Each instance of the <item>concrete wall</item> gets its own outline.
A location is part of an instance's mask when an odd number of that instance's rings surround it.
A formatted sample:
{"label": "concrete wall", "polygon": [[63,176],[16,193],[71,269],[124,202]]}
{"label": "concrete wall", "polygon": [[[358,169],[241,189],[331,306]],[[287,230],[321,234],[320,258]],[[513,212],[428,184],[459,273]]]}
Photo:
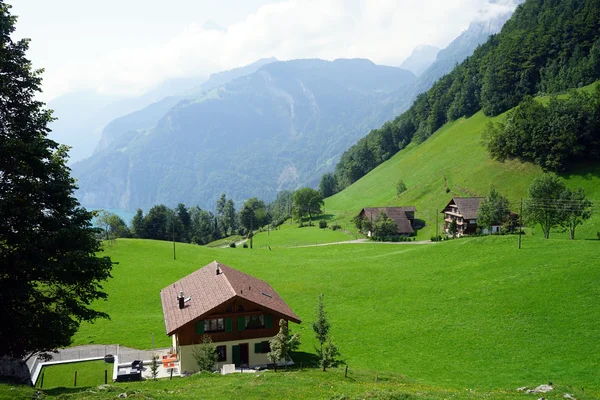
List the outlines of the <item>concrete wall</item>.
{"label": "concrete wall", "polygon": [[[249,366],[251,367],[270,363],[267,358],[267,353],[255,353],[254,344],[272,339],[272,337],[268,337],[266,338],[249,339],[240,341],[214,342],[213,346],[219,346],[226,345],[226,361],[217,363],[219,368],[225,364],[233,364],[232,355],[232,346],[242,343],[248,343]],[[180,368],[181,372],[188,371],[188,372],[197,371],[197,365],[192,353],[193,346],[190,345],[186,346],[180,346],[179,361],[180,359]]]}

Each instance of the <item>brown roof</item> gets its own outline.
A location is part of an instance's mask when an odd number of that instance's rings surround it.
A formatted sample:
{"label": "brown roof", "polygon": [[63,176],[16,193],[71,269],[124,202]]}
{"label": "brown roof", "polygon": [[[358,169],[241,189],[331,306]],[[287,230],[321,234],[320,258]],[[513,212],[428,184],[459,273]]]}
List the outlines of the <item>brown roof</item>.
{"label": "brown roof", "polygon": [[458,197],[452,199],[444,209],[442,213],[448,210],[449,206],[453,204],[457,206],[458,213],[462,214],[465,219],[476,219],[479,206],[484,197],[474,197],[464,198]]}
{"label": "brown roof", "polygon": [[[297,323],[301,322],[297,316],[268,283],[239,271],[228,266],[214,261],[176,282],[161,290],[161,298],[167,334],[170,335],[176,330],[188,323],[204,316],[220,305],[236,297],[250,301],[275,313],[286,319]],[[178,303],[178,296],[182,290],[185,298],[191,297],[190,301],[186,302],[184,308],[180,309]],[[215,274],[218,266],[221,272],[219,275]]]}
{"label": "brown roof", "polygon": [[414,231],[409,220],[407,219],[406,212],[415,212],[417,209],[413,206],[404,206],[400,207],[373,207],[363,208],[359,214],[364,214],[364,218],[375,221],[380,212],[384,212],[388,217],[396,222],[398,229],[398,233],[403,234],[409,234],[414,233]]}

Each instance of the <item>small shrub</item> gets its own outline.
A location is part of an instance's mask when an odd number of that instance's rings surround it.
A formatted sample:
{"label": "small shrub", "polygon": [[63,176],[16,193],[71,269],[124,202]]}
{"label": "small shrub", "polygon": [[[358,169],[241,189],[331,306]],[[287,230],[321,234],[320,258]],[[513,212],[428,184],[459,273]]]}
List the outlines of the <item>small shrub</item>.
{"label": "small shrub", "polygon": [[245,241],[243,244],[243,248],[248,248],[248,245]]}
{"label": "small shrub", "polygon": [[342,229],[341,228],[341,226],[337,224],[335,224],[331,226],[331,229],[335,231],[338,230]]}
{"label": "small shrub", "polygon": [[324,220],[320,220],[319,223],[319,228],[323,229],[326,228],[327,228],[327,222]]}
{"label": "small shrub", "polygon": [[440,235],[436,236],[438,237],[434,236],[431,236],[430,240],[433,242],[438,242],[443,240],[442,236]]}
{"label": "small shrub", "polygon": [[600,239],[600,232],[597,232],[597,235],[599,241]]}
{"label": "small shrub", "polygon": [[235,242],[231,242],[229,245],[230,248],[236,248],[236,244]]}
{"label": "small shrub", "polygon": [[447,194],[448,193],[450,192],[450,188],[448,187],[447,186],[445,190]]}
{"label": "small shrub", "polygon": [[398,197],[404,192],[407,190],[407,187],[403,180],[401,180],[397,183],[396,187],[397,191],[397,195]]}

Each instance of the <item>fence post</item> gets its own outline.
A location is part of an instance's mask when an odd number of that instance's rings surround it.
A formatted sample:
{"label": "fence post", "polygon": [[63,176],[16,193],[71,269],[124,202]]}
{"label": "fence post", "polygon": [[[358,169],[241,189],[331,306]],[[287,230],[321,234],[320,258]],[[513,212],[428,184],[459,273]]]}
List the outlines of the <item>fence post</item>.
{"label": "fence post", "polygon": [[44,379],[44,375],[45,373],[43,372],[41,377],[40,388],[41,390],[43,387]]}
{"label": "fence post", "polygon": [[175,368],[171,368],[170,375],[170,380],[172,380],[173,373],[173,369]]}
{"label": "fence post", "polygon": [[345,370],[345,372],[344,377],[347,378],[348,366],[349,365],[346,365]]}
{"label": "fence post", "polygon": [[104,379],[104,383],[107,384],[107,371],[105,368]]}
{"label": "fence post", "polygon": [[75,371],[74,374],[74,385],[76,388],[77,378],[77,371]]}

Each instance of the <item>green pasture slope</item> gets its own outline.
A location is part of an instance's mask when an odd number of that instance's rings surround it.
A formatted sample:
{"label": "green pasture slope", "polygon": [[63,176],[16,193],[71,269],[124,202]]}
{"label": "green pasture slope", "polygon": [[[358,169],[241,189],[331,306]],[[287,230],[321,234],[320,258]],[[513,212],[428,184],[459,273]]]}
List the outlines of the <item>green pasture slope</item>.
{"label": "green pasture slope", "polygon": [[321,247],[266,249],[211,249],[199,246],[177,244],[177,261],[172,260],[172,244],[168,242],[120,239],[106,247],[106,253],[120,263],[114,267],[113,277],[105,286],[110,299],[95,306],[111,315],[111,320],[82,325],[74,344],[102,343],[149,349],[153,332],[157,347],[170,345],[164,326],[159,294],[160,289],[215,259],[270,282],[304,322],[292,328],[301,334],[302,343],[295,361],[309,362],[314,354],[315,339],[310,327],[317,296],[323,292],[333,328],[333,336],[350,368],[357,370],[400,374],[420,383],[448,388],[509,389],[551,381],[559,385],[586,389],[586,393],[600,395],[600,377],[597,373],[600,324],[599,282],[600,276],[599,241],[586,240],[574,241],[524,236],[522,250],[517,249],[516,236],[463,238],[426,246],[373,244],[338,245]]}
{"label": "green pasture slope", "polygon": [[47,366],[43,367],[36,385],[38,388],[42,385],[41,379],[42,373],[44,377],[43,388],[66,387],[73,387],[74,383],[74,372],[77,371],[77,386],[81,387],[90,386],[96,386],[104,383],[104,376],[106,370],[110,381],[112,382],[113,364],[105,363],[104,360],[98,360],[96,361],[90,361],[70,363]]}
{"label": "green pasture slope", "polygon": [[[420,145],[412,144],[341,192],[325,200],[325,212],[336,215],[337,222],[352,230],[351,220],[363,207],[374,206],[414,205],[418,209],[414,217],[424,220],[428,226],[418,233],[418,239],[427,239],[435,233],[436,214],[442,222],[442,215],[435,212],[441,210],[453,196],[486,196],[491,183],[502,193],[508,196],[513,210],[518,212],[520,198],[527,196],[527,189],[533,179],[542,173],[541,167],[511,159],[503,163],[491,160],[482,142],[481,134],[488,122],[502,120],[506,114],[491,119],[480,112],[467,119],[463,118],[445,125]],[[582,187],[590,199],[600,205],[600,165],[581,166],[562,176],[570,188]],[[600,228],[600,212],[597,207],[593,217],[576,231],[576,238],[595,238]],[[400,195],[396,195],[396,183],[402,179],[406,183],[408,190]],[[567,238],[567,233],[556,232],[551,236]],[[582,90],[591,90],[598,84],[593,84]],[[538,228],[535,233],[542,234]],[[539,101],[547,101],[546,97]]]}
{"label": "green pasture slope", "polygon": [[297,222],[290,223],[290,219],[275,229],[268,231],[264,231],[257,233],[253,239],[253,247],[258,248],[294,247],[345,241],[356,239],[359,235],[352,235],[340,230],[335,230],[330,229],[331,224],[330,220],[332,215],[325,215],[320,217],[329,222],[329,227],[321,229],[318,225],[320,220],[313,220],[313,226],[307,226],[308,222],[304,221],[306,225],[300,228]]}

